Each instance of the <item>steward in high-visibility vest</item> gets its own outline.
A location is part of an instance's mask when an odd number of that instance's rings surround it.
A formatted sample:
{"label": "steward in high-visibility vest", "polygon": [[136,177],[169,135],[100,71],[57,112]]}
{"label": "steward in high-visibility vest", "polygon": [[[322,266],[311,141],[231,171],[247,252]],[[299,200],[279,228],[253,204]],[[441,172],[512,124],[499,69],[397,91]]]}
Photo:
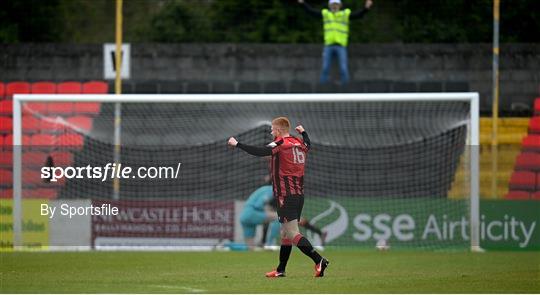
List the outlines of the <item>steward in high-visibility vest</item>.
{"label": "steward in high-visibility vest", "polygon": [[320,80],[321,83],[327,83],[330,67],[334,54],[338,58],[341,77],[341,83],[345,85],[349,81],[347,49],[349,36],[349,24],[351,19],[357,18],[361,18],[364,14],[368,12],[373,3],[372,0],[366,0],[363,9],[353,12],[348,8],[341,10],[341,0],[329,0],[329,9],[316,10],[303,0],[298,0],[299,3],[303,4],[306,11],[311,15],[318,17],[322,16],[323,22],[324,42],[325,46],[323,52],[323,63]]}
{"label": "steward in high-visibility vest", "polygon": [[324,39],[325,45],[333,45],[337,44],[345,47],[348,45],[349,29],[349,19],[351,12],[349,8],[335,12],[332,12],[327,9],[322,10],[323,23],[324,35]]}

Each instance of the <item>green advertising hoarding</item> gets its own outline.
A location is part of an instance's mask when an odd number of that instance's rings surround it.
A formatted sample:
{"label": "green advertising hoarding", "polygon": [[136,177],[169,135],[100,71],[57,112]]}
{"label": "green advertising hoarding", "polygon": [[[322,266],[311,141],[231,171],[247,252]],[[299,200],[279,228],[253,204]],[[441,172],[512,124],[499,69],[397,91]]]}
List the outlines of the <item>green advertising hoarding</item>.
{"label": "green advertising hoarding", "polygon": [[[49,217],[40,214],[40,209],[43,204],[50,202],[46,199],[24,199],[22,203],[23,220],[22,221],[22,242],[25,250],[42,250],[47,249],[49,242]],[[13,201],[10,199],[0,200],[0,251],[9,251],[13,250]]]}
{"label": "green advertising hoarding", "polygon": [[[465,200],[431,199],[420,198],[414,199],[383,199],[337,198],[328,199],[316,198],[306,198],[304,213],[311,223],[327,231],[326,245],[332,246],[374,247],[379,242],[384,241],[393,248],[404,249],[408,248],[441,249],[462,248],[467,250],[470,246],[469,202]],[[540,249],[540,233],[538,227],[540,219],[540,201],[501,201],[481,201],[480,224],[481,247],[489,249],[529,250]],[[319,236],[308,233],[309,237],[316,243],[320,243]]]}
{"label": "green advertising hoarding", "polygon": [[480,234],[483,247],[487,249],[512,249],[535,250],[540,250],[540,201],[481,201],[481,207]]}

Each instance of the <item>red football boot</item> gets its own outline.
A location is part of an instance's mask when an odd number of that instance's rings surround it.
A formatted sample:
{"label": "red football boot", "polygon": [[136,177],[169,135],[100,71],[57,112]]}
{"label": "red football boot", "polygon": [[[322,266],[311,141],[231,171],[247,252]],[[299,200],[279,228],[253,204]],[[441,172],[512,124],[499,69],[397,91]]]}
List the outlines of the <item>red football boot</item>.
{"label": "red football boot", "polygon": [[276,270],[272,270],[274,271],[268,272],[264,275],[269,278],[281,277],[285,277],[285,272],[279,272]]}
{"label": "red football boot", "polygon": [[321,263],[316,264],[315,267],[315,277],[323,277],[325,269],[328,267],[329,263],[328,259],[322,258],[320,262]]}

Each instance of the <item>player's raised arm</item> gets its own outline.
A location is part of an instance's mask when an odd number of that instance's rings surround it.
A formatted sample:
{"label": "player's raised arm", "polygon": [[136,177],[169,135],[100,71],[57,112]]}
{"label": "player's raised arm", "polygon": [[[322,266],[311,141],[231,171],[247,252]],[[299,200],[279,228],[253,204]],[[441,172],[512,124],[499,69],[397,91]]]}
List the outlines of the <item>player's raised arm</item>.
{"label": "player's raised arm", "polygon": [[311,146],[311,143],[309,137],[307,133],[302,125],[298,125],[295,129],[296,131],[302,135],[304,143],[309,150]]}
{"label": "player's raised arm", "polygon": [[366,0],[363,9],[351,12],[350,16],[348,17],[351,19],[358,19],[363,17],[370,9],[373,4],[373,1],[371,0]]}
{"label": "player's raised arm", "polygon": [[312,16],[320,18],[322,17],[321,11],[316,9],[311,6],[306,2],[303,0],[298,0],[298,3],[302,5],[307,13]]}
{"label": "player's raised arm", "polygon": [[261,147],[254,146],[245,144],[238,142],[234,137],[230,137],[228,141],[228,145],[233,147],[237,147],[252,155],[261,157],[266,156],[271,156],[272,154],[272,147],[267,146]]}

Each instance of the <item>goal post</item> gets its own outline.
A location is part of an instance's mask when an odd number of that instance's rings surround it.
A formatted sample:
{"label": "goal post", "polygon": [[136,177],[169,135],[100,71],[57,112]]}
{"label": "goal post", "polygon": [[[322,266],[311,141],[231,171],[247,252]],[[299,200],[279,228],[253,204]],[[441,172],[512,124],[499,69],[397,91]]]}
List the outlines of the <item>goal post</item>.
{"label": "goal post", "polygon": [[[456,106],[443,104],[461,103],[466,104],[467,117],[465,124],[457,118],[453,124],[462,124],[465,140],[464,153],[451,151],[457,155],[451,155],[465,166],[467,178],[466,182],[468,194],[467,199],[469,241],[471,251],[481,251],[480,242],[479,165],[479,94],[472,93],[384,93],[316,94],[207,94],[185,95],[156,95],[144,94],[122,95],[34,95],[21,94],[14,95],[13,102],[13,241],[14,249],[23,249],[23,188],[24,184],[23,171],[23,113],[27,103],[85,103],[95,102],[105,104],[121,103],[128,105],[137,104],[158,105],[171,104],[176,106],[169,111],[165,108],[160,108],[166,112],[163,117],[185,116],[192,119],[196,117],[195,113],[200,111],[200,121],[215,115],[222,116],[227,112],[232,116],[242,116],[244,109],[239,106],[248,105],[247,110],[257,109],[256,105],[267,106],[271,104],[284,105],[289,104],[294,105],[293,109],[303,113],[294,119],[301,120],[307,118],[313,122],[330,118],[333,125],[320,130],[341,130],[346,138],[342,143],[334,143],[331,138],[320,139],[320,152],[332,159],[337,155],[333,148],[337,147],[347,150],[346,161],[352,161],[357,158],[360,164],[364,160],[373,161],[379,159],[385,162],[386,168],[401,160],[392,156],[392,151],[408,149],[410,144],[425,142],[426,149],[433,146],[425,138],[437,137],[437,144],[444,141],[448,145],[459,145],[460,140],[453,138],[459,135],[447,134],[438,129],[437,116],[445,117],[445,108],[450,107],[453,111]],[[336,192],[337,196],[331,196],[320,190],[312,192],[320,202],[320,208],[306,207],[318,212],[310,215],[315,221],[321,220],[331,214],[327,209],[327,216],[323,214],[325,204],[341,198],[348,191],[356,191],[363,201],[360,191],[366,184],[359,183],[359,179],[371,175],[358,173],[351,180],[346,174],[333,185],[346,187],[343,191]],[[432,109],[438,112],[424,122],[426,127],[399,135],[401,146],[390,146],[384,141],[388,138],[383,132],[431,111]],[[403,204],[411,202],[429,203],[429,198],[424,197],[417,199],[411,196],[423,193],[417,188],[412,188],[401,196],[397,195],[401,190],[388,183],[388,188],[376,190],[370,194],[382,194],[381,200],[389,199],[388,204]],[[254,116],[231,123],[223,120],[223,126],[240,122],[253,125],[245,128],[255,128],[264,121],[269,121],[276,112],[286,108],[276,108],[258,121],[253,121],[260,117]],[[324,167],[317,167],[318,174],[309,181],[316,182],[330,173],[338,171],[341,164],[333,165],[325,162]],[[220,183],[217,187],[212,202],[219,203],[222,195],[232,188],[225,188],[226,184]],[[359,146],[359,141],[355,139],[359,134],[366,135],[366,142],[362,142],[362,151],[349,151]],[[360,234],[367,234],[361,217],[357,216],[353,220],[357,223]],[[103,195],[91,196],[97,192],[89,190],[89,197],[98,197],[114,201],[113,195],[105,195],[109,192],[105,189]],[[199,179],[198,189],[208,195],[208,183],[203,179]],[[389,149],[383,156],[370,156],[369,152]],[[433,153],[442,151],[425,151],[430,156],[418,161],[432,161]],[[376,170],[377,175],[393,175],[394,171]],[[363,133],[356,133],[356,129],[363,129],[362,124],[372,125]],[[383,216],[379,224],[386,226],[392,221]],[[431,171],[426,169],[418,179],[430,177]],[[336,240],[337,245],[350,243],[353,239]],[[407,171],[416,167],[405,167],[395,175],[403,175],[403,171]],[[341,204],[353,204],[356,199],[346,199]],[[435,173],[447,173],[451,168],[444,167],[443,171],[438,169]],[[82,134],[92,140],[96,140],[93,134]],[[183,114],[182,105],[192,106]],[[397,221],[396,225],[407,229],[406,222],[401,224]],[[411,157],[424,157],[416,151]],[[439,177],[452,180],[453,176],[445,175]],[[184,146],[190,141],[186,139],[178,146]],[[128,107],[122,114],[123,118],[130,111]],[[264,114],[264,110],[256,110],[257,115]],[[42,116],[39,111],[33,112],[37,117]],[[200,110],[195,108],[201,105],[205,106]],[[258,135],[254,136],[259,140],[264,140]],[[306,196],[306,203],[310,202],[309,196]],[[310,126],[306,124],[306,129],[309,133]],[[238,134],[223,134],[224,137]],[[197,189],[189,192],[196,195]],[[391,120],[394,115],[400,119]],[[229,130],[240,130],[243,128],[233,128]],[[372,215],[369,221],[375,223]],[[303,109],[302,104],[310,105]],[[450,185],[445,182],[441,187]],[[389,114],[382,113],[389,109]],[[141,110],[140,117],[145,117]],[[358,118],[354,115],[357,109]],[[216,109],[212,109],[213,105],[217,105]],[[387,231],[381,227],[379,231]],[[308,166],[307,174],[311,173]],[[51,118],[43,115],[44,119]],[[354,170],[347,171],[354,174]],[[120,195],[120,202],[124,198]],[[416,174],[421,172],[410,171]],[[333,228],[327,225],[326,229]]]}

